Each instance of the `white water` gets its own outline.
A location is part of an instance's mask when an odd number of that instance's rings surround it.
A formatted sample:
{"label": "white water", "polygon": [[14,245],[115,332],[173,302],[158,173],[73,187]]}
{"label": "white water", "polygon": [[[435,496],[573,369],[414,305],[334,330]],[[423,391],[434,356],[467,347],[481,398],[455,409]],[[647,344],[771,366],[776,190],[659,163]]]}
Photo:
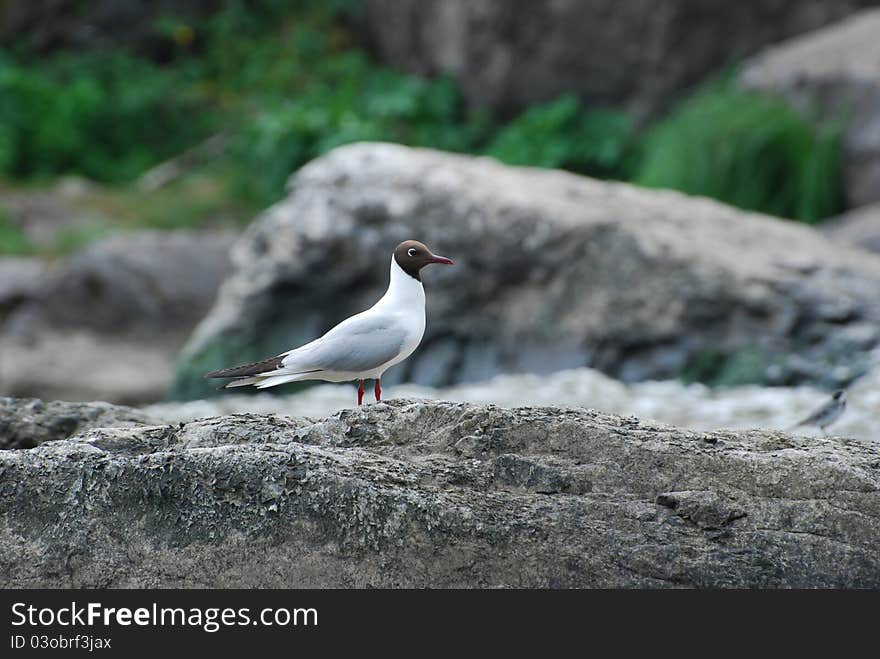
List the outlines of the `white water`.
{"label": "white water", "polygon": [[[484,382],[437,389],[412,385],[393,386],[383,390],[383,398],[417,398],[495,404],[508,407],[535,405],[576,406],[659,421],[671,425],[696,429],[745,428],[788,429],[828,399],[829,393],[808,387],[789,388],[750,386],[714,389],[698,384],[687,385],[677,381],[648,382],[626,385],[591,369],[584,368],[559,372],[547,376],[525,375],[504,375]],[[255,396],[232,395],[199,401],[156,404],[143,408],[148,414],[169,422],[184,421],[210,416],[243,412],[284,414],[293,416],[324,417],[356,404],[356,386],[323,384],[297,394],[282,396],[263,394]],[[829,434],[877,441],[880,449],[880,371],[880,365],[848,388],[848,407],[841,419],[829,429]],[[819,429],[801,428],[796,432],[807,435],[819,435]],[[372,389],[367,389],[364,401],[372,397]]]}

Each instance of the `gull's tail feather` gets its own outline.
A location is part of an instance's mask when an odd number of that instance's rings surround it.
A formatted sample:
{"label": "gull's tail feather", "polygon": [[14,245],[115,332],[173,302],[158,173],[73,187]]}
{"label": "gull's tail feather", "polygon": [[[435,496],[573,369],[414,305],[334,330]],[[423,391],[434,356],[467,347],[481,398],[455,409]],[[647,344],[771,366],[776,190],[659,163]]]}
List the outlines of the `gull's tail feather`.
{"label": "gull's tail feather", "polygon": [[284,360],[290,353],[285,353],[275,357],[230,368],[213,371],[203,377],[208,378],[234,378],[220,387],[219,390],[248,386],[254,386],[261,389],[308,378],[304,377],[325,370],[320,368],[310,369],[297,369],[293,366],[284,364]]}
{"label": "gull's tail feather", "polygon": [[[279,355],[271,358],[234,367],[213,371],[206,374],[204,378],[240,378],[264,374],[268,374],[275,370],[282,368],[285,355]],[[243,384],[238,384],[230,383],[225,386],[243,386]]]}
{"label": "gull's tail feather", "polygon": [[261,381],[262,378],[256,377],[246,377],[242,378],[239,378],[224,384],[217,388],[219,390],[229,389],[232,388],[252,385],[256,384]]}
{"label": "gull's tail feather", "polygon": [[278,385],[310,378],[304,377],[320,371],[320,369],[293,373],[280,373],[274,376],[271,372],[263,375],[259,375],[251,377],[243,377],[235,379],[219,387],[218,390],[221,390],[252,385],[259,389],[262,389]]}

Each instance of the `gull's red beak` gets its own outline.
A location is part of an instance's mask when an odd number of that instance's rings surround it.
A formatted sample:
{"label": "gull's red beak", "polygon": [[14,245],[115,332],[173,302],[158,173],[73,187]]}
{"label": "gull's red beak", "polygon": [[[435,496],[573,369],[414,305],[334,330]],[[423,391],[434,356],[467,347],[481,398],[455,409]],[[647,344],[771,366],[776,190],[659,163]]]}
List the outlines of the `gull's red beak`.
{"label": "gull's red beak", "polygon": [[430,262],[431,263],[443,264],[448,265],[454,265],[454,262],[450,259],[446,257],[436,255],[432,255]]}

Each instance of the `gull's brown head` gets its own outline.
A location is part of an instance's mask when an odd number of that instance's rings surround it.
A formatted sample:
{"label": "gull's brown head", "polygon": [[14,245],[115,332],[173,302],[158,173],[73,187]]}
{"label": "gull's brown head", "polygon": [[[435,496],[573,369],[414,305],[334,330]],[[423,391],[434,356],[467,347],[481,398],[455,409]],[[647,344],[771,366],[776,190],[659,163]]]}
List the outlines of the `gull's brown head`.
{"label": "gull's brown head", "polygon": [[418,241],[412,240],[408,240],[399,244],[394,250],[393,255],[396,262],[403,271],[420,282],[420,270],[427,265],[435,263],[450,265],[455,265],[451,259],[433,254],[429,248],[424,244]]}

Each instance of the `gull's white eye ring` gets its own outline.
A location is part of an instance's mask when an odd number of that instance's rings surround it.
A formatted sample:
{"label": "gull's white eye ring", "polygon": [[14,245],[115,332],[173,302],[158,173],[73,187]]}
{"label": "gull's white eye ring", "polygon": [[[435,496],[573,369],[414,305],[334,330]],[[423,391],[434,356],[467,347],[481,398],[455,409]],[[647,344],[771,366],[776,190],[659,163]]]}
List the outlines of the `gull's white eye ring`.
{"label": "gull's white eye ring", "polygon": [[415,257],[417,252],[418,251],[414,248],[409,248],[407,251],[408,256],[413,257]]}

